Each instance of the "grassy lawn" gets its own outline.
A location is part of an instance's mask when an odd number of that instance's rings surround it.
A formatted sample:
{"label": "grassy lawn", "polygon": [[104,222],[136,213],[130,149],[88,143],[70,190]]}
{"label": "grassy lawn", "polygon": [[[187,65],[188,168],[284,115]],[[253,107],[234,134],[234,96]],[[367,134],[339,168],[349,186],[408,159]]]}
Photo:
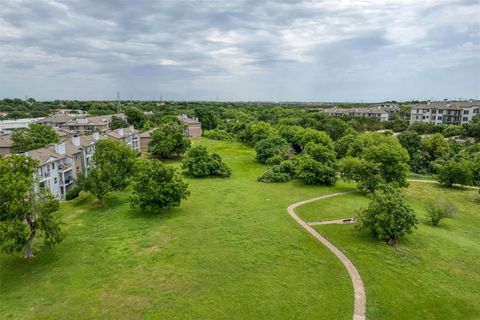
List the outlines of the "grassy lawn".
{"label": "grassy lawn", "polygon": [[254,161],[254,151],[238,143],[217,142],[201,139],[193,142],[206,145],[209,150],[220,153],[234,171],[230,179],[188,179],[192,196],[178,208],[156,214],[147,214],[130,208],[127,200],[129,192],[108,195],[105,207],[100,207],[91,196],[83,195],[80,199],[62,205],[61,211],[68,235],[59,246],[51,250],[38,246],[33,260],[26,260],[18,256],[0,255],[0,319],[275,319],[351,319],[353,308],[353,292],[348,274],[334,256],[299,227],[286,212],[287,206],[294,202],[332,192],[351,190],[352,186],[340,182],[335,188],[310,187],[294,182],[283,184],[264,184],[256,182],[256,177],[266,169]]}
{"label": "grassy lawn", "polygon": [[[67,238],[56,248],[49,250],[37,244],[34,259],[26,260],[18,256],[0,255],[0,319],[318,319],[351,319],[353,311],[353,292],[347,272],[335,257],[294,222],[286,211],[287,206],[298,201],[334,192],[353,190],[353,186],[339,181],[335,187],[313,187],[294,182],[283,184],[263,184],[255,181],[266,167],[254,162],[254,150],[238,143],[196,139],[193,144],[204,144],[211,151],[218,152],[234,170],[230,179],[187,179],[192,195],[179,208],[157,213],[143,213],[128,206],[129,191],[108,195],[104,206],[99,206],[92,196],[83,195],[77,200],[63,204],[60,214],[66,224]],[[397,250],[378,242],[365,233],[355,231],[352,225],[323,225],[318,229],[341,249],[357,266],[367,289],[367,310],[369,319],[472,319],[480,314],[480,262],[479,227],[480,205],[476,191],[447,190],[434,185],[413,183],[405,193],[416,210],[421,222],[417,231],[403,240]],[[300,215],[309,221],[348,217],[354,210],[368,204],[363,194],[352,194],[309,204],[299,208]],[[455,220],[445,220],[438,229],[427,226],[424,220],[423,202],[434,197],[445,197],[456,203],[460,210]]]}
{"label": "grassy lawn", "polygon": [[[367,299],[367,318],[372,319],[478,319],[480,312],[480,242],[480,204],[478,191],[469,191],[457,189],[448,189],[432,184],[411,183],[410,187],[404,192],[408,201],[416,211],[420,223],[416,231],[402,240],[397,250],[371,238],[369,233],[356,231],[352,225],[328,225],[315,227],[345,253],[357,267],[365,284]],[[459,210],[454,220],[445,220],[436,228],[428,225],[425,216],[425,203],[437,199],[447,199],[456,205]],[[335,198],[347,217],[358,208],[366,205],[366,200],[359,196],[349,195]],[[332,203],[320,201],[310,204],[306,213],[316,212],[315,219],[321,218],[320,213],[325,210],[328,216],[332,207]]]}

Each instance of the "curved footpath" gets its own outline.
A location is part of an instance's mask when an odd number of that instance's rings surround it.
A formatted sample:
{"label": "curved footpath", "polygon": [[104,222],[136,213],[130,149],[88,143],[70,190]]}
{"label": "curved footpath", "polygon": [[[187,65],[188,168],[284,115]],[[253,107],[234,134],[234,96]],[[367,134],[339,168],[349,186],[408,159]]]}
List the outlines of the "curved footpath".
{"label": "curved footpath", "polygon": [[[287,210],[291,217],[307,231],[324,245],[331,251],[333,252],[346,268],[352,280],[354,291],[354,313],[353,320],[364,320],[366,312],[366,298],[364,286],[361,278],[357,270],[351,261],[337,248],[330,242],[320,234],[308,223],[302,220],[295,212],[295,208],[307,203],[313,202],[324,199],[337,196],[353,193],[359,191],[350,191],[346,192],[342,192],[334,193],[306,200],[295,203],[289,206]],[[352,219],[347,219],[346,221],[342,220],[324,221],[323,224],[330,223],[351,223]],[[320,224],[314,222],[311,225]]]}
{"label": "curved footpath", "polygon": [[[353,320],[364,320],[366,313],[366,297],[363,282],[358,271],[351,261],[336,247],[313,228],[312,225],[337,224],[355,223],[355,218],[349,218],[326,221],[312,222],[308,223],[301,219],[295,212],[295,208],[305,204],[337,196],[344,195],[360,191],[356,190],[355,191],[341,192],[334,193],[298,202],[291,205],[286,209],[292,218],[308,232],[333,252],[346,268],[351,278],[354,290],[354,311]],[[429,183],[438,184],[438,181],[432,180],[406,179],[410,182]],[[478,187],[458,185],[453,185],[470,189],[480,189]]]}

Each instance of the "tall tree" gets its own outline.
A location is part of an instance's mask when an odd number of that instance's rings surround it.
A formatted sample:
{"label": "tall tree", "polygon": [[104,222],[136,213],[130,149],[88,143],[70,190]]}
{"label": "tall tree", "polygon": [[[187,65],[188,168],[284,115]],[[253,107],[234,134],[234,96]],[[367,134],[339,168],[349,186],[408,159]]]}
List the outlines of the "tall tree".
{"label": "tall tree", "polygon": [[185,125],[174,122],[161,124],[153,133],[149,145],[149,151],[154,158],[164,158],[166,159],[180,156],[190,147],[191,143],[189,139],[185,135]]}
{"label": "tall tree", "polygon": [[34,173],[36,170],[36,161],[28,157],[14,155],[0,159],[0,249],[5,252],[10,253],[18,252],[24,249],[26,258],[33,258],[32,245],[33,241],[37,233],[42,233],[45,246],[51,247],[60,242],[63,238],[63,233],[61,229],[61,223],[54,217],[53,213],[59,209],[59,203],[48,190],[41,189],[36,192],[33,190],[34,182]]}
{"label": "tall tree", "polygon": [[368,207],[360,212],[359,216],[361,227],[369,229],[375,237],[386,242],[391,245],[397,245],[398,239],[406,234],[411,232],[418,222],[415,214],[411,207],[406,204],[400,191],[388,185],[383,185],[374,192],[371,196],[371,200]]}
{"label": "tall tree", "polygon": [[44,147],[49,144],[58,142],[59,138],[57,134],[53,128],[47,125],[39,124],[31,124],[29,128],[21,129],[16,129],[12,134],[12,140],[14,144],[14,148],[15,152],[20,153]]}
{"label": "tall tree", "polygon": [[133,179],[134,185],[134,191],[130,199],[132,207],[139,207],[142,209],[169,208],[179,206],[182,199],[186,199],[190,194],[187,184],[183,182],[181,178],[173,168],[165,165],[159,161],[155,160],[142,160],[137,163],[136,169],[136,173]]}
{"label": "tall tree", "polygon": [[94,166],[87,177],[79,180],[79,184],[83,189],[92,193],[101,201],[108,192],[119,190],[123,190],[127,186],[128,180],[133,173],[134,166],[136,159],[135,152],[127,145],[119,141],[103,139],[97,141],[93,158]]}
{"label": "tall tree", "polygon": [[127,120],[129,124],[133,125],[134,127],[138,129],[142,129],[146,120],[146,119],[142,111],[137,108],[133,107],[132,107],[125,109],[125,115],[127,116]]}

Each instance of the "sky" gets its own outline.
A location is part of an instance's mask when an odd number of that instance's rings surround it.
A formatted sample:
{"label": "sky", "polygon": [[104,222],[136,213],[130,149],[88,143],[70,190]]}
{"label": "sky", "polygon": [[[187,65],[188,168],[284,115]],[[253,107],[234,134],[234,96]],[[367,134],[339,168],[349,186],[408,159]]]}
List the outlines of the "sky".
{"label": "sky", "polygon": [[0,12],[0,98],[32,97],[38,100],[70,99],[85,100],[116,100],[118,90],[121,99],[252,101],[327,101],[366,102],[419,99],[480,99],[480,0],[395,0],[268,1],[256,0],[237,1],[121,0],[112,1],[92,0],[55,1],[51,0],[2,0]]}

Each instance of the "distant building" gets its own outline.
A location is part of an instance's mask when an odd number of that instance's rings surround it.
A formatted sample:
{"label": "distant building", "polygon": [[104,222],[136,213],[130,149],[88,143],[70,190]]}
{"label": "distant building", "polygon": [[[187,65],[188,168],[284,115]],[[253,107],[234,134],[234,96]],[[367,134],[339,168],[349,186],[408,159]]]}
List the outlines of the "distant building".
{"label": "distant building", "polygon": [[389,109],[388,111],[381,107],[372,107],[370,108],[334,108],[324,109],[324,112],[330,115],[335,116],[365,117],[372,118],[382,121],[388,121],[390,116],[393,111]]}
{"label": "distant building", "polygon": [[54,114],[54,115],[44,118],[38,121],[38,123],[46,125],[48,125],[55,128],[59,128],[73,119],[72,117],[66,114]]}
{"label": "distant building", "polygon": [[187,128],[185,132],[185,135],[189,137],[201,137],[202,133],[202,129],[201,124],[198,120],[198,118],[189,118],[187,115],[183,114],[184,115],[179,115],[177,118],[184,124],[188,127]]}
{"label": "distant building", "polygon": [[0,134],[0,156],[3,156],[9,154],[13,152],[13,146],[14,144],[11,138],[11,135],[9,134]]}
{"label": "distant building", "polygon": [[140,148],[141,152],[147,152],[148,150],[148,145],[151,140],[152,132],[153,134],[154,129],[147,131],[139,134],[140,144]]}
{"label": "distant building", "polygon": [[413,105],[411,109],[410,123],[419,122],[431,123],[435,125],[445,124],[460,125],[470,122],[474,116],[480,114],[480,101],[475,101],[472,100],[468,101],[446,101],[428,102],[425,104],[421,104]]}
{"label": "distant building", "polygon": [[35,123],[43,119],[44,118],[27,118],[23,119],[18,119],[12,120],[14,119],[4,120],[0,120],[0,131],[11,131],[15,129],[23,128],[27,128],[29,127],[31,123]]}
{"label": "distant building", "polygon": [[[104,132],[110,129],[112,120],[112,115],[103,115],[101,116],[83,117],[73,118],[69,121],[61,126],[63,128],[81,133],[81,134],[96,131]],[[123,114],[115,114],[115,116],[125,121],[128,118]]]}

